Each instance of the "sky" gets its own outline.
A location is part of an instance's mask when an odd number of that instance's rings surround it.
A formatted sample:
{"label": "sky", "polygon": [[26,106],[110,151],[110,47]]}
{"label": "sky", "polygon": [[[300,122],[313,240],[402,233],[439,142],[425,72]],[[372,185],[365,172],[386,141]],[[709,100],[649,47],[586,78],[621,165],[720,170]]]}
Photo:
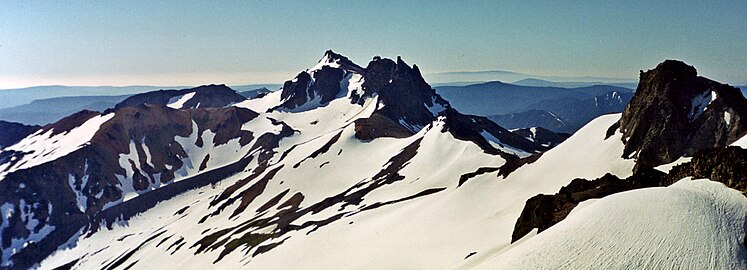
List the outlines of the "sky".
{"label": "sky", "polygon": [[665,59],[678,59],[696,67],[701,75],[727,83],[738,84],[747,82],[747,1],[698,1],[688,0],[666,1],[400,1],[61,1],[28,1],[0,0],[0,89],[42,85],[171,85],[281,83],[315,64],[327,49],[331,49],[364,66],[375,55],[393,58],[400,55],[407,62],[417,64],[424,73],[459,71],[501,70],[541,75],[637,78],[639,70],[651,69]]}

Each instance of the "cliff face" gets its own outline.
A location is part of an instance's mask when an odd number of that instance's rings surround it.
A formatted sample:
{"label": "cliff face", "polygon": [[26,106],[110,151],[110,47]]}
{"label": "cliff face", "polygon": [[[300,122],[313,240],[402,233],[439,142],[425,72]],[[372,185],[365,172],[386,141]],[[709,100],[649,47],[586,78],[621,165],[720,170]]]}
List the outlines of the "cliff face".
{"label": "cliff face", "polygon": [[626,108],[619,123],[625,144],[624,157],[636,158],[639,166],[655,166],[671,162],[682,156],[690,156],[699,150],[716,147],[724,147],[747,133],[747,102],[738,89],[697,75],[695,68],[679,61],[666,60],[654,69],[641,73],[639,85],[633,98]]}

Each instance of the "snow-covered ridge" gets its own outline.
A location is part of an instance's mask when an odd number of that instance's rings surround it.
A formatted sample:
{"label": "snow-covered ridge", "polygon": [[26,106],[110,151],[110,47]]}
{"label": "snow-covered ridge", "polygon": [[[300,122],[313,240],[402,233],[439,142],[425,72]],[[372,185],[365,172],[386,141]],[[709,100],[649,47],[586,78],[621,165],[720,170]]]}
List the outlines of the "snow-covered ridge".
{"label": "snow-covered ridge", "polygon": [[540,234],[514,245],[507,251],[474,260],[475,269],[745,269],[747,265],[747,253],[742,242],[745,237],[745,214],[747,210],[747,199],[740,192],[727,188],[723,184],[706,180],[696,180],[684,179],[669,187],[648,188],[623,192],[582,204],[564,220]]}
{"label": "snow-covered ridge", "polygon": [[115,113],[108,113],[110,114],[94,116],[79,126],[65,132],[53,135],[54,129],[45,130],[40,130],[35,133],[30,135],[17,143],[4,149],[3,151],[16,151],[25,154],[20,157],[11,157],[10,163],[0,164],[0,180],[6,175],[15,171],[29,168],[58,159],[88,144],[99,129],[101,125],[114,117]]}

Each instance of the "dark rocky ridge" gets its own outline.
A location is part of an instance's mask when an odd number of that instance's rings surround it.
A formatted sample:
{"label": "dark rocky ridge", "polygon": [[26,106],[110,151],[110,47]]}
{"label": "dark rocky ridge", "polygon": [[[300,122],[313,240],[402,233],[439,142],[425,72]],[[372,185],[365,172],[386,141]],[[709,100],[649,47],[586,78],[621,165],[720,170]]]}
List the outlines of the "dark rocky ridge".
{"label": "dark rocky ridge", "polygon": [[639,85],[634,96],[623,113],[619,123],[625,145],[623,156],[627,158],[634,154],[637,159],[636,170],[642,166],[655,166],[672,162],[683,155],[690,156],[699,150],[726,146],[747,134],[747,101],[738,89],[698,76],[695,68],[677,60],[666,60],[654,69],[641,73]]}
{"label": "dark rocky ridge", "polygon": [[563,220],[579,203],[589,199],[601,198],[616,193],[633,189],[649,187],[660,186],[663,181],[665,174],[650,168],[636,172],[633,176],[623,180],[609,173],[600,178],[593,180],[579,179],[575,179],[569,184],[561,188],[559,192],[553,195],[539,194],[527,200],[525,206],[516,222],[512,237],[512,242],[515,242],[536,228],[541,232]]}
{"label": "dark rocky ridge", "polygon": [[724,148],[715,148],[701,151],[695,154],[690,162],[675,166],[668,174],[646,167],[639,169],[631,176],[625,179],[621,179],[613,175],[609,174],[595,180],[575,179],[557,193],[553,195],[540,194],[529,199],[516,223],[511,242],[516,241],[537,227],[540,232],[563,220],[580,202],[590,199],[599,198],[616,193],[629,190],[648,187],[667,186],[686,177],[705,178],[722,183],[729,187],[740,191],[747,196],[747,150],[733,146]]}
{"label": "dark rocky ridge", "polygon": [[20,123],[8,122],[0,120],[0,149],[12,145],[16,143],[30,134],[38,130],[40,126],[26,125]]}
{"label": "dark rocky ridge", "polygon": [[225,85],[212,85],[205,85],[194,88],[177,90],[161,90],[144,93],[131,96],[116,105],[115,109],[143,104],[167,105],[173,98],[181,96],[195,91],[195,95],[183,105],[180,109],[193,108],[208,108],[221,108],[231,104],[240,102],[246,100],[246,98]]}

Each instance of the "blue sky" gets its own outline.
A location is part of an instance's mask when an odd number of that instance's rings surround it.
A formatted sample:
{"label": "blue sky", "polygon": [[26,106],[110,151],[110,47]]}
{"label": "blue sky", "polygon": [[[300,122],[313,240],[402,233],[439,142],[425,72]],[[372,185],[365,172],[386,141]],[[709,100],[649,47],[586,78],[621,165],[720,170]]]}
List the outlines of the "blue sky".
{"label": "blue sky", "polygon": [[394,57],[400,55],[409,63],[417,63],[425,73],[471,70],[504,70],[543,75],[620,77],[636,78],[640,69],[650,69],[666,58],[680,59],[696,67],[702,75],[725,82],[744,83],[747,78],[747,1],[353,1],[12,1],[0,1],[0,88],[54,84],[77,85],[190,85],[206,83],[278,83],[315,64],[326,49],[332,49],[363,65],[375,55]]}

